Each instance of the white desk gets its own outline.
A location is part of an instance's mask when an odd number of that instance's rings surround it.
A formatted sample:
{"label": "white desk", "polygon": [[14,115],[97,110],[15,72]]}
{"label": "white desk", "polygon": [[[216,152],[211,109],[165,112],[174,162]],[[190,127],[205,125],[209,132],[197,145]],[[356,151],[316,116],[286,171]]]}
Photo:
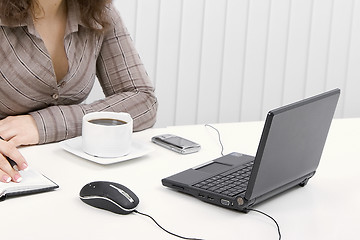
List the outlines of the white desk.
{"label": "white desk", "polygon": [[[0,202],[1,219],[0,238],[6,239],[177,239],[160,230],[150,219],[137,214],[119,215],[91,207],[80,201],[78,195],[80,190],[86,183],[97,180],[105,180],[119,182],[133,190],[141,200],[137,210],[150,214],[167,229],[183,236],[207,239],[278,239],[277,231],[273,222],[264,216],[254,212],[246,214],[229,210],[202,202],[192,197],[166,188],[161,185],[161,179],[170,175],[220,156],[220,148],[215,130],[201,125],[146,130],[135,134],[134,138],[150,143],[155,150],[147,156],[121,163],[105,166],[90,162],[66,152],[57,144],[52,144],[22,148],[21,151],[32,167],[42,172],[56,182],[61,188],[52,192],[11,199]],[[271,215],[279,222],[283,239],[353,239],[359,237],[360,211],[359,201],[360,167],[360,119],[333,120],[333,122],[317,173],[305,188],[297,188],[261,204],[256,208]],[[255,155],[263,124],[262,122],[215,125],[221,133],[226,153],[234,151]],[[149,142],[152,136],[163,133],[174,133],[199,142],[202,146],[202,150],[194,154],[183,156],[157,146]]]}

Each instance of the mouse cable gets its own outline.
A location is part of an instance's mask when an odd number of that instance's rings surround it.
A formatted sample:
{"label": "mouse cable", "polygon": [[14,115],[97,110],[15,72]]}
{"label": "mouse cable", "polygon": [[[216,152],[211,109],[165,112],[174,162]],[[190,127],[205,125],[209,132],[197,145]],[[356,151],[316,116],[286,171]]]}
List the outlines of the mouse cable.
{"label": "mouse cable", "polygon": [[154,223],[164,231],[171,235],[175,236],[182,239],[193,240],[203,240],[201,239],[193,238],[189,238],[178,235],[171,232],[162,227],[153,217],[147,214],[140,212],[136,210],[132,211],[134,212],[147,217],[154,221]]}
{"label": "mouse cable", "polygon": [[205,124],[206,127],[209,127],[213,129],[217,132],[218,136],[218,140],[221,146],[221,155],[224,156],[224,148],[223,144],[221,140],[220,133],[218,129],[209,124]]}
{"label": "mouse cable", "polygon": [[[275,222],[277,229],[279,237],[279,240],[281,240],[281,236],[280,227],[278,223],[274,218],[267,214],[259,210],[253,209],[247,209],[247,210],[256,212],[261,214],[269,218]],[[215,130],[216,130],[216,131],[218,135],[218,139],[222,149],[221,150],[221,155],[224,156],[223,152],[224,148],[221,138],[221,137],[220,133],[218,129],[209,124],[205,124],[206,127],[210,127]]]}

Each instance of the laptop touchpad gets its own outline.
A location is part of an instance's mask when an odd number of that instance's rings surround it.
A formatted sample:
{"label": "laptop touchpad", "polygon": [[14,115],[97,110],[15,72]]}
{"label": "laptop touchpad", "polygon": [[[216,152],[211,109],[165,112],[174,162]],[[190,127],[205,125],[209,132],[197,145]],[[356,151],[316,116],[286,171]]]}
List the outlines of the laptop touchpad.
{"label": "laptop touchpad", "polygon": [[232,166],[230,165],[229,165],[217,162],[212,162],[204,166],[202,166],[196,169],[197,170],[209,173],[215,173],[222,172],[230,168]]}

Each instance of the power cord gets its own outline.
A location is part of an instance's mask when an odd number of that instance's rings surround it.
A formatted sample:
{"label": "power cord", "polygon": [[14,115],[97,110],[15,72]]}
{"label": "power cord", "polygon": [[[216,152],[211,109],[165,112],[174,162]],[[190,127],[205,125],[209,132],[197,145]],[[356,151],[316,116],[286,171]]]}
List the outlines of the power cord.
{"label": "power cord", "polygon": [[134,212],[141,215],[145,216],[149,218],[160,228],[167,233],[174,236],[182,239],[193,240],[203,240],[201,239],[193,238],[189,238],[178,235],[169,231],[164,228],[151,216],[147,214],[140,212],[136,210],[132,211]]}
{"label": "power cord", "polygon": [[216,128],[211,125],[207,124],[204,125],[207,127],[209,127],[213,129],[217,132],[218,138],[218,140],[221,146],[221,155],[224,156],[224,148],[223,144],[221,140],[220,133],[217,128]]}
{"label": "power cord", "polygon": [[[271,216],[259,210],[255,209],[248,208],[247,210],[259,213],[273,220],[276,225],[279,237],[279,240],[281,240],[281,236],[280,227],[277,221]],[[220,132],[216,128],[211,125],[207,124],[204,125],[207,127],[209,127],[213,129],[217,132],[218,136],[218,139],[221,146],[221,155],[224,156],[223,151],[224,151],[224,147],[222,142]]]}
{"label": "power cord", "polygon": [[279,239],[280,240],[281,240],[281,234],[279,225],[277,221],[271,216],[259,210],[255,209],[252,209],[251,208],[247,209],[247,210],[256,212],[261,214],[264,215],[272,220],[273,220],[276,225],[278,231]]}

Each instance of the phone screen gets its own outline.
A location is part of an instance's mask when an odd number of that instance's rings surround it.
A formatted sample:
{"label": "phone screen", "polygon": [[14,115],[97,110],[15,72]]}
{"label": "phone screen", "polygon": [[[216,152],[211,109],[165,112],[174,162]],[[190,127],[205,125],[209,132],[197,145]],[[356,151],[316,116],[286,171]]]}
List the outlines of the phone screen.
{"label": "phone screen", "polygon": [[193,142],[183,138],[179,137],[171,137],[164,139],[164,142],[167,142],[175,146],[182,148],[183,147],[191,146],[195,145],[193,144],[198,145]]}

